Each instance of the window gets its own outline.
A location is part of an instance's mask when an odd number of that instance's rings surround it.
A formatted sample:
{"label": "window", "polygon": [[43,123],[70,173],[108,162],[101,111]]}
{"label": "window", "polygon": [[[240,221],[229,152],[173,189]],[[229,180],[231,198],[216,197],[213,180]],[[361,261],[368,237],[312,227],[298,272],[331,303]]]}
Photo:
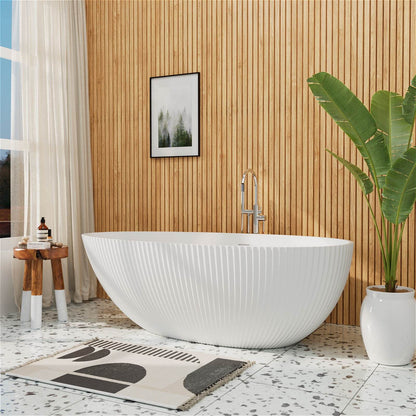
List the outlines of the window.
{"label": "window", "polygon": [[5,237],[11,237],[11,226],[10,203],[10,151],[6,150],[0,150],[0,238]]}
{"label": "window", "polygon": [[17,2],[13,0],[0,0],[0,7],[0,238],[13,236],[22,235],[23,203],[23,186],[22,182],[23,174],[16,176],[13,172],[23,168],[23,160],[24,144],[20,133],[19,123],[12,123],[12,116],[16,119],[20,116],[20,106],[19,81],[15,78],[19,71],[20,59],[18,43],[18,33],[15,22],[18,11]]}

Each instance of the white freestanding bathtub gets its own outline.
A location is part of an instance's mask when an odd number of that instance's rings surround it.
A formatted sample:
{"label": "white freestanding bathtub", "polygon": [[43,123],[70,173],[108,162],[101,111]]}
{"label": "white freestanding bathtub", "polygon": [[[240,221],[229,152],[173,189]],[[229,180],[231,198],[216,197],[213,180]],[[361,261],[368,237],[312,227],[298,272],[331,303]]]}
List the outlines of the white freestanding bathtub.
{"label": "white freestanding bathtub", "polygon": [[103,288],[119,308],[138,325],[153,333],[185,340],[217,345],[248,348],[266,348],[286,346],[297,342],[313,332],[328,316],[336,304],[344,288],[351,264],[353,245],[352,241],[324,238],[277,235],[160,232],[107,232],[83,234],[84,244],[91,264]]}

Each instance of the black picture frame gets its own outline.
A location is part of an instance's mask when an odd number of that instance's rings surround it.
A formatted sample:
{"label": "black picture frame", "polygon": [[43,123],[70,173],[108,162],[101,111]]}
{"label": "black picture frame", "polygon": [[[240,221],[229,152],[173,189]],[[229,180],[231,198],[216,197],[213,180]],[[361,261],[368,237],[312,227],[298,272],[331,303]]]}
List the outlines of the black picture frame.
{"label": "black picture frame", "polygon": [[200,156],[200,72],[189,73],[150,77],[150,158],[171,157],[195,157]]}

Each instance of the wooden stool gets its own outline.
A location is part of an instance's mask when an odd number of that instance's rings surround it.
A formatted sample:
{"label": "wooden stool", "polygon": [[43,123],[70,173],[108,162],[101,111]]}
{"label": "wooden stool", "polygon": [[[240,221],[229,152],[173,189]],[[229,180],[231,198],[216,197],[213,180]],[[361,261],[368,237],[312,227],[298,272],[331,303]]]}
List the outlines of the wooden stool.
{"label": "wooden stool", "polygon": [[23,287],[21,309],[21,321],[27,321],[31,320],[31,329],[37,329],[41,328],[42,320],[42,292],[43,270],[43,260],[51,260],[55,297],[59,321],[67,321],[67,311],[62,268],[61,259],[68,257],[68,247],[64,246],[60,248],[54,247],[50,249],[28,249],[14,248],[14,258],[25,260]]}

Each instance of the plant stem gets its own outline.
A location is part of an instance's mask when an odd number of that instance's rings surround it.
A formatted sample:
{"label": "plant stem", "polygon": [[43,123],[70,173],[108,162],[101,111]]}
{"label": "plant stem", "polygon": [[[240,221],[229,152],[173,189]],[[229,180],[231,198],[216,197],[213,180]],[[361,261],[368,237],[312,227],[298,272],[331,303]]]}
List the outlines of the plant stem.
{"label": "plant stem", "polygon": [[388,286],[389,287],[391,288],[391,283],[394,279],[394,275],[393,277],[394,271],[392,270],[393,262],[393,249],[394,251],[393,242],[393,225],[392,223],[388,221],[388,246],[387,250],[388,258],[388,263],[389,269],[385,276],[386,286],[386,290]]}
{"label": "plant stem", "polygon": [[395,226],[394,243],[392,255],[392,265],[391,272],[392,282],[396,283],[397,282],[396,275],[397,271],[398,257],[400,252],[401,244],[403,233],[405,226],[403,225],[398,224],[396,225]]}
{"label": "plant stem", "polygon": [[380,206],[381,220],[382,232],[384,239],[385,248],[387,249],[388,245],[387,234],[388,236],[387,230],[385,217],[381,208],[382,206],[382,193],[381,189],[377,188],[377,192],[379,200]]}
{"label": "plant stem", "polygon": [[386,273],[386,282],[385,286],[387,292],[394,292],[396,287],[397,280],[396,277],[397,271],[398,257],[400,250],[403,233],[405,226],[398,224],[394,224],[389,222],[389,243],[390,245],[388,249],[389,259],[389,274]]}
{"label": "plant stem", "polygon": [[375,215],[368,198],[367,195],[364,194],[365,199],[369,208],[370,213],[376,230],[378,239],[380,246],[382,252],[383,264],[386,270],[387,265],[387,261],[385,249],[383,243],[382,238],[379,227],[378,226]]}
{"label": "plant stem", "polygon": [[387,277],[390,273],[390,263],[387,256],[386,251],[388,252],[389,250],[388,237],[388,232],[386,223],[387,221],[381,208],[382,204],[382,191],[378,186],[378,184],[376,184],[377,188],[377,192],[379,200],[380,206],[381,220],[382,232],[384,239],[384,246],[382,242],[383,241],[379,241],[383,254],[383,259],[384,273]]}

